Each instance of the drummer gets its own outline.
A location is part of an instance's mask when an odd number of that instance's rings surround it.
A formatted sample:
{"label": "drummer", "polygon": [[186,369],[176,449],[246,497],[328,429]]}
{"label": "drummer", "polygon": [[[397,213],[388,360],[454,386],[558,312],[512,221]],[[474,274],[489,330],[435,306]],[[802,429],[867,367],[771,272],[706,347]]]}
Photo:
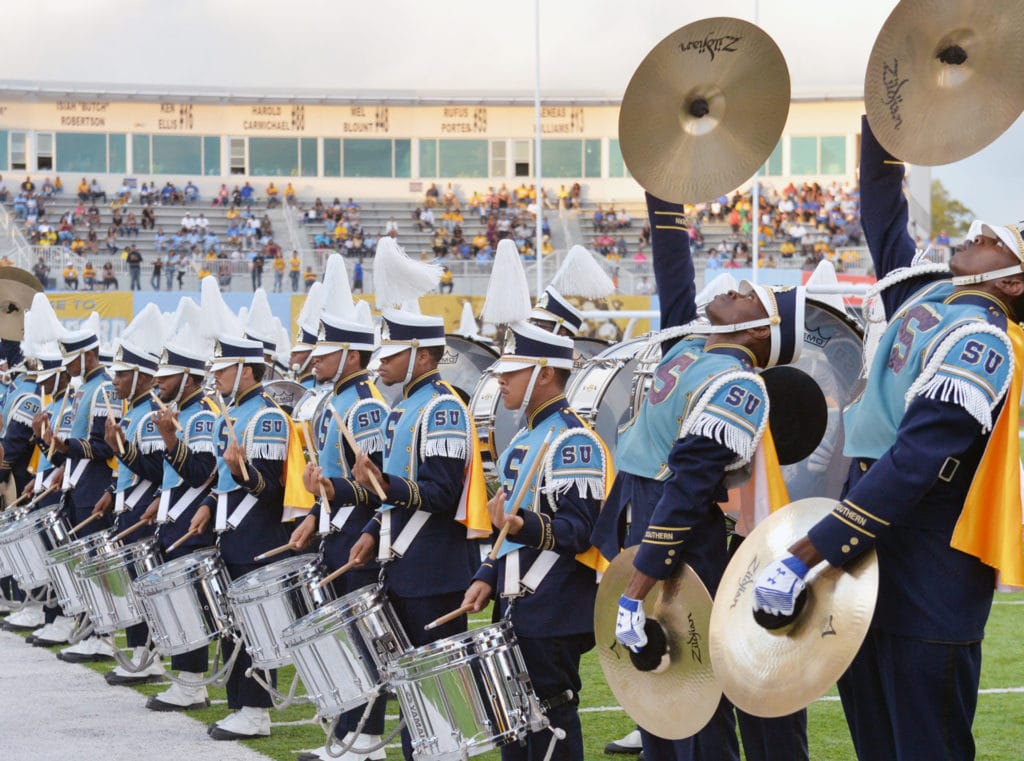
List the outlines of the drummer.
{"label": "drummer", "polygon": [[[81,385],[69,401],[70,426],[66,428],[62,423],[58,436],[49,425],[42,438],[46,448],[53,444],[55,465],[62,466],[62,488],[68,496],[65,503],[68,522],[74,526],[89,518],[95,518],[75,534],[81,537],[109,528],[111,524],[109,512],[113,503],[111,463],[115,454],[105,439],[108,406],[104,401],[104,392],[112,403],[114,391],[107,374],[99,359],[99,314],[94,312],[82,327],[74,331],[65,332],[59,343],[73,383],[77,377]],[[97,636],[90,636],[59,652],[58,659],[75,662],[111,659],[113,654],[108,645]]]}
{"label": "drummer", "polygon": [[838,686],[858,759],[974,759],[973,721],[977,703],[984,633],[996,582],[1024,586],[1020,525],[1021,502],[1017,445],[1023,336],[1017,324],[1024,316],[1024,242],[1021,225],[972,224],[962,248],[950,259],[949,270],[927,263],[914,266],[916,244],[907,232],[908,206],[903,192],[904,164],[881,146],[864,118],[861,169],[864,231],[877,273],[887,326],[873,356],[864,393],[845,411],[845,453],[853,457],[842,501],[784,556],[765,566],[755,581],[754,597],[757,610],[791,619],[808,570],[823,560],[842,569],[873,548],[877,553],[880,587],[870,631]]}
{"label": "drummer", "polygon": [[[213,435],[218,416],[216,406],[203,391],[204,368],[213,349],[200,338],[201,326],[187,323],[165,345],[155,377],[160,399],[166,407],[153,414],[162,442],[163,467],[160,498],[149,508],[157,524],[157,535],[165,560],[169,561],[213,545],[212,528],[185,539],[200,503],[208,494],[216,474],[216,448]],[[201,708],[209,705],[207,690],[203,685],[195,686],[174,682],[168,689],[148,699],[146,707],[155,711],[177,711]],[[184,682],[200,683],[209,666],[208,647],[204,647],[171,657],[171,668],[178,671],[178,679]],[[173,550],[168,549],[184,537],[184,542]],[[177,430],[175,420],[182,429]]]}
{"label": "drummer", "polygon": [[[152,414],[158,408],[150,394],[159,359],[146,348],[160,346],[163,340],[162,315],[155,305],[149,304],[137,315],[119,339],[112,366],[114,395],[103,402],[111,405],[115,415],[121,412],[123,402],[126,410],[121,418],[107,417],[104,439],[119,459],[114,489],[113,509],[116,531],[121,532],[135,528],[123,541],[134,542],[152,535],[154,516],[146,516],[147,510],[159,490],[163,471],[162,442]],[[148,624],[144,622],[126,628],[127,645],[133,648],[133,663],[137,665],[144,659],[151,660],[149,666],[134,673],[119,665],[105,676],[107,683],[114,685],[133,685],[161,679],[164,671],[158,655],[155,659],[146,649],[149,636]]]}
{"label": "drummer", "polygon": [[[387,595],[414,647],[467,631],[466,614],[426,632],[424,627],[435,619],[459,607],[476,565],[471,558],[476,546],[467,539],[467,528],[456,520],[460,512],[476,517],[487,507],[477,442],[472,434],[468,410],[451,387],[442,381],[437,368],[445,349],[444,321],[440,318],[395,310],[384,310],[379,375],[386,385],[402,384],[405,394],[388,416],[382,468],[378,468],[366,454],[359,454],[352,472],[362,489],[372,490],[372,478],[382,485],[388,499],[352,547],[350,559],[363,566],[376,557],[386,563]],[[411,761],[412,752],[408,731],[402,731],[403,754]]]}
{"label": "drummer", "polygon": [[[318,463],[309,463],[304,474],[305,487],[318,498],[323,489],[329,505],[314,508],[292,533],[292,545],[302,549],[318,531],[323,537],[323,554],[328,569],[333,570],[345,564],[365,525],[372,520],[380,500],[353,479],[351,469],[355,461],[355,454],[344,439],[336,415],[325,409],[321,417],[313,421]],[[312,352],[312,367],[318,384],[331,384],[334,390],[329,402],[348,428],[360,448],[378,468],[382,465],[386,423],[389,410],[366,370],[374,345],[373,328],[325,314],[321,318],[319,338]],[[337,597],[378,582],[379,566],[375,561],[350,570],[332,582]],[[379,743],[384,730],[386,700],[378,699],[369,714],[355,745],[363,749]],[[341,716],[335,734],[344,743],[347,734],[355,732],[364,711],[361,706]],[[330,758],[324,749],[300,753],[299,761]],[[366,758],[385,759],[385,751],[381,749]]]}
{"label": "drummer", "polygon": [[308,389],[314,388],[318,383],[313,365],[313,350],[318,342],[319,318],[323,311],[324,293],[322,283],[314,283],[307,294],[297,320],[297,332],[289,356],[289,366],[296,382]]}
{"label": "drummer", "polygon": [[544,329],[559,335],[574,338],[579,336],[584,323],[584,317],[581,311],[577,309],[550,284],[537,300],[529,317],[530,322]]}
{"label": "drummer", "polygon": [[[215,430],[218,476],[213,492],[203,500],[189,528],[204,531],[214,515],[220,550],[230,578],[235,579],[273,561],[256,562],[255,556],[287,543],[290,531],[282,522],[284,507],[284,470],[289,444],[289,422],[286,415],[263,390],[262,380],[265,376],[264,345],[260,342],[222,334],[215,344],[212,372],[218,393],[232,400],[229,408],[222,411]],[[251,659],[240,641],[240,651],[227,681],[228,705],[234,712],[210,726],[209,733],[217,741],[269,736],[271,697],[256,680],[245,675],[251,664]],[[230,638],[221,638],[221,649],[226,663],[237,645]],[[231,439],[224,415],[230,415],[237,440]],[[277,669],[270,671],[271,684],[276,685]]]}
{"label": "drummer", "polygon": [[[609,465],[604,445],[569,406],[563,392],[573,365],[573,341],[528,323],[511,325],[506,350],[495,367],[505,408],[525,411],[526,425],[499,457],[500,489],[487,505],[494,525],[499,531],[508,525],[508,538],[500,545],[498,560],[484,560],[462,602],[479,612],[497,592],[501,615],[510,617],[532,684],[552,727],[567,733],[550,757],[546,755],[552,737],[549,733],[529,734],[525,748],[515,743],[501,747],[502,759],[581,761],[585,757],[579,715],[580,657],[594,646],[593,613],[597,584],[592,552],[589,566],[577,559],[590,549],[590,537],[604,496]],[[521,508],[515,516],[509,512],[522,499]],[[550,448],[541,452],[545,440]]]}
{"label": "drummer", "polygon": [[[647,646],[643,600],[658,581],[671,577],[685,561],[714,595],[727,562],[725,516],[717,503],[725,501],[727,480],[750,463],[768,424],[768,398],[755,369],[794,362],[803,344],[803,290],[794,288],[772,289],[742,283],[739,290],[719,295],[706,308],[709,324],[697,325],[693,265],[682,207],[646,196],[653,237],[654,269],[661,300],[662,325],[670,328],[659,336],[664,356],[655,372],[653,384],[639,413],[619,436],[616,455],[617,479],[593,537],[607,558],[618,553],[625,523],[630,520],[624,546],[639,545],[632,576],[619,603],[615,639],[635,653]],[[739,759],[732,705],[723,697],[708,726],[689,738],[670,742],[641,730],[645,760]],[[791,761],[807,758],[805,712],[773,721],[738,715],[747,759]],[[776,462],[771,472],[754,475],[781,479]]]}
{"label": "drummer", "polygon": [[272,313],[265,289],[260,288],[255,291],[246,317],[244,337],[248,340],[260,342],[264,348],[264,362],[266,366],[264,380],[268,382],[282,377],[279,366],[275,360],[279,341],[284,331],[287,340],[287,334],[280,322]]}

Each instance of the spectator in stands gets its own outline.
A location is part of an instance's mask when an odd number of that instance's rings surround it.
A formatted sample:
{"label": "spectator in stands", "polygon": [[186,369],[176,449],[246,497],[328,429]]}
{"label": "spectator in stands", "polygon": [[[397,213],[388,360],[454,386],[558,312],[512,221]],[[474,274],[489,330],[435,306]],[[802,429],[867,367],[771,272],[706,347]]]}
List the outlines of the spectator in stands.
{"label": "spectator in stands", "polygon": [[70,248],[73,254],[80,255],[78,256],[84,255],[86,248],[86,243],[77,235],[75,235],[70,243]]}
{"label": "spectator in stands", "polygon": [[446,211],[456,210],[460,208],[459,202],[454,190],[452,183],[449,182],[443,197],[443,204]]}
{"label": "spectator in stands", "polygon": [[283,292],[283,285],[286,263],[282,256],[275,256],[272,260],[272,265],[274,277],[273,292],[278,293]]}
{"label": "spectator in stands", "polygon": [[123,223],[122,230],[122,235],[125,237],[134,236],[137,240],[139,233],[139,225],[136,217],[133,212],[129,212]]}
{"label": "spectator in stands", "polygon": [[128,204],[131,200],[131,190],[126,181],[123,181],[121,185],[116,192],[115,197],[123,204]]}
{"label": "spectator in stands", "polygon": [[418,228],[421,232],[424,229],[434,230],[436,224],[433,212],[431,208],[427,207],[420,212],[418,223]]}
{"label": "spectator in stands", "polygon": [[83,202],[91,200],[90,188],[86,178],[84,176],[78,185],[77,192],[79,200]]}
{"label": "spectator in stands", "polygon": [[179,195],[171,182],[167,181],[161,191],[160,196],[162,205],[173,205],[177,200]]}
{"label": "spectator in stands", "polygon": [[442,273],[440,277],[439,288],[439,292],[443,294],[445,293],[452,294],[454,282],[452,271],[445,265],[442,269]]}
{"label": "spectator in stands", "polygon": [[0,203],[7,203],[8,201],[9,192],[7,187],[3,179],[2,175],[0,175]]}
{"label": "spectator in stands", "polygon": [[148,204],[143,207],[141,214],[141,226],[143,230],[153,230],[155,227],[155,214],[152,205]]}
{"label": "spectator in stands", "polygon": [[25,193],[30,195],[36,192],[36,184],[31,180],[30,176],[26,176],[26,178],[21,184],[20,189]]}
{"label": "spectator in stands", "polygon": [[150,283],[152,289],[156,291],[160,290],[162,279],[164,262],[162,256],[156,256],[154,259],[152,269]]}
{"label": "spectator in stands", "polygon": [[102,200],[105,204],[107,201],[107,194],[100,186],[97,180],[94,178],[91,182],[89,188],[90,199],[95,202],[97,200]]}
{"label": "spectator in stands", "polygon": [[134,243],[128,247],[125,260],[128,265],[130,278],[130,290],[141,290],[141,267],[143,258]]}
{"label": "spectator in stands", "polygon": [[431,183],[425,193],[424,203],[427,208],[432,208],[438,206],[440,193],[435,183]]}
{"label": "spectator in stands", "polygon": [[65,288],[68,290],[78,290],[79,284],[79,276],[77,270],[72,262],[68,262],[64,268],[63,273]]}
{"label": "spectator in stands", "polygon": [[250,206],[254,199],[254,190],[249,182],[245,182],[245,183],[241,190],[240,195],[242,205]]}
{"label": "spectator in stands", "polygon": [[47,177],[44,181],[43,185],[40,192],[43,197],[48,199],[53,197],[55,194],[55,189],[50,179]]}
{"label": "spectator in stands", "polygon": [[145,206],[153,203],[155,193],[148,183],[144,182],[139,190],[139,202]]}
{"label": "spectator in stands", "polygon": [[36,278],[38,279],[45,289],[49,288],[48,282],[50,269],[41,255],[33,267],[32,271]]}
{"label": "spectator in stands", "polygon": [[581,208],[582,202],[582,189],[579,182],[574,182],[570,190],[569,199],[571,208],[577,210]]}
{"label": "spectator in stands", "polygon": [[84,285],[87,290],[92,291],[95,289],[96,277],[96,270],[90,261],[86,261],[85,265],[82,272]]}
{"label": "spectator in stands", "polygon": [[304,275],[305,290],[307,291],[311,288],[312,284],[317,281],[317,277],[311,265],[307,265]]}
{"label": "spectator in stands", "polygon": [[292,183],[289,182],[284,191],[284,201],[289,206],[295,206],[297,201],[297,195]]}
{"label": "spectator in stands", "polygon": [[252,290],[255,291],[262,287],[262,282],[263,270],[265,259],[262,252],[257,251],[251,261]]}
{"label": "spectator in stands", "polygon": [[934,239],[934,244],[938,246],[947,246],[947,247],[951,245],[951,240],[945,229],[941,229],[939,235]]}
{"label": "spectator in stands", "polygon": [[237,184],[231,192],[231,201],[232,207],[237,208],[242,205],[242,197],[241,190]]}
{"label": "spectator in stands", "polygon": [[189,179],[183,191],[183,198],[184,202],[189,204],[197,202],[199,198],[199,188]]}
{"label": "spectator in stands", "polygon": [[352,287],[351,289],[353,293],[364,293],[364,288],[363,282],[364,276],[363,258],[359,258],[353,267],[352,282]]}
{"label": "spectator in stands", "polygon": [[301,260],[297,252],[294,249],[288,263],[289,267],[289,274],[291,285],[292,293],[298,292],[301,267]]}
{"label": "spectator in stands", "polygon": [[274,208],[280,206],[279,190],[272,181],[270,181],[265,191],[267,206],[267,208]]}
{"label": "spectator in stands", "polygon": [[119,290],[119,284],[114,272],[112,263],[108,261],[102,266],[102,278],[101,283],[105,290],[112,288],[115,290]]}

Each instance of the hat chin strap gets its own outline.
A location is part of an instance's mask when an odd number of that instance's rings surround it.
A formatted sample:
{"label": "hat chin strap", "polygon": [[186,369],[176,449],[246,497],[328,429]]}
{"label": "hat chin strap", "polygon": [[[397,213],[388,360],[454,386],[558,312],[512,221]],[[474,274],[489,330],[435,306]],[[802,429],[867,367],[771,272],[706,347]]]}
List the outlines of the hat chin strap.
{"label": "hat chin strap", "polygon": [[519,413],[525,418],[527,408],[533,392],[537,378],[538,378],[541,365],[537,364],[533,368],[530,379],[525,392],[523,399],[519,408]]}
{"label": "hat chin strap", "polygon": [[951,282],[955,286],[962,286],[973,285],[1015,275],[1024,274],[1024,264],[1004,268],[980,274],[953,277]]}
{"label": "hat chin strap", "polygon": [[339,363],[338,368],[331,381],[332,388],[336,385],[341,378],[344,372],[345,365],[349,351],[350,350],[346,348],[342,350],[342,355]]}
{"label": "hat chin strap", "polygon": [[129,394],[127,400],[130,405],[134,399],[140,373],[138,367],[133,370],[132,382]]}
{"label": "hat chin strap", "polygon": [[241,361],[236,364],[237,369],[231,392],[232,404],[236,403],[237,395],[241,379],[241,375],[245,365],[244,361]]}
{"label": "hat chin strap", "polygon": [[416,346],[410,346],[410,355],[406,375],[403,384],[403,388],[409,384],[412,379],[417,350]]}
{"label": "hat chin strap", "polygon": [[179,385],[174,397],[171,401],[171,404],[178,405],[184,393],[186,382],[189,376],[189,372],[184,372],[180,381],[179,380]]}

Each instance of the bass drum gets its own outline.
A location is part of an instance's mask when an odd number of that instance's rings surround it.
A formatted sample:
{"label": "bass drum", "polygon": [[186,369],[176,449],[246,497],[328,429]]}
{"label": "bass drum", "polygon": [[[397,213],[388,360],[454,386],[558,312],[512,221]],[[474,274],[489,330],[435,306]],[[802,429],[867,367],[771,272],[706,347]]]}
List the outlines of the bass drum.
{"label": "bass drum", "polygon": [[[498,358],[497,352],[490,346],[480,341],[447,333],[445,351],[438,366],[442,379],[454,387],[464,402],[469,404],[471,395],[481,376]],[[372,355],[368,368],[382,395],[389,406],[394,406],[403,394],[401,383],[389,387],[378,383],[378,373],[379,363],[378,350]]]}
{"label": "bass drum", "polygon": [[305,424],[307,431],[311,432],[318,451],[322,447],[330,418],[324,416],[332,395],[332,387],[330,383],[318,384],[311,389],[306,389],[305,393],[298,401],[291,414],[293,419],[297,423]]}
{"label": "bass drum", "polygon": [[283,409],[290,415],[291,415],[299,401],[306,393],[308,389],[297,382],[281,379],[283,380],[275,380],[268,383],[264,384],[264,391]]}
{"label": "bass drum", "polygon": [[849,458],[842,455],[845,442],[842,417],[843,410],[863,391],[864,381],[861,377],[863,332],[858,322],[826,305],[808,301],[806,305],[804,343],[800,359],[794,366],[811,376],[822,392],[827,406],[827,423],[823,437],[811,454],[802,460],[781,467],[791,502],[811,497],[825,497],[838,499],[848,472]]}
{"label": "bass drum", "polygon": [[629,421],[638,409],[646,390],[643,384],[644,374],[638,371],[642,365],[650,366],[652,373],[660,354],[660,345],[648,343],[648,337],[641,337],[607,347],[583,363],[574,373],[567,389],[567,397],[570,405],[598,434],[614,457],[618,428]]}

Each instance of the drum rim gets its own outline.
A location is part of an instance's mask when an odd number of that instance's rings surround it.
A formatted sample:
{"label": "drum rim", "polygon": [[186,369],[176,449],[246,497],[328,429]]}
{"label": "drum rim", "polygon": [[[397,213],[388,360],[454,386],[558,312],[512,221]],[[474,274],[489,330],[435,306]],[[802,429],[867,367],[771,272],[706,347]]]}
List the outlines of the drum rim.
{"label": "drum rim", "polygon": [[[323,563],[322,557],[316,553],[305,553],[282,559],[253,570],[231,581],[227,593],[232,602],[246,603],[264,599],[270,595],[301,585],[297,584],[282,586],[284,580],[293,578],[309,580],[314,576],[319,578]],[[287,564],[296,565],[296,571],[303,570],[311,573],[300,574],[295,572],[283,577],[280,575],[267,579],[263,576],[271,569],[283,567]],[[257,578],[263,582],[256,584]]]}
{"label": "drum rim", "polygon": [[[110,543],[114,535],[112,529],[106,529],[102,531],[87,535],[46,551],[47,556],[44,562],[49,566],[63,565],[75,559],[97,547]],[[55,558],[55,553],[68,553],[69,551],[73,553],[60,559]]]}
{"label": "drum rim", "polygon": [[[350,626],[370,613],[376,613],[383,610],[388,601],[382,589],[376,584],[367,586],[331,600],[289,624],[281,630],[281,637],[288,647],[301,646],[323,635],[329,634]],[[369,602],[358,611],[359,615],[349,614],[356,607],[353,602],[362,600],[369,597]],[[326,618],[327,626],[317,627],[313,620],[321,621]],[[315,637],[302,636],[312,631],[317,632]]]}
{"label": "drum rim", "polygon": [[62,518],[60,505],[53,505],[42,509],[30,511],[19,519],[0,529],[0,544],[7,544],[22,538],[24,534],[35,533],[40,528],[58,525]]}
{"label": "drum rim", "polygon": [[[103,573],[128,567],[151,556],[157,557],[155,536],[146,538],[118,548],[109,554],[100,555],[76,567],[75,572],[78,577],[83,579],[103,574],[89,572],[105,566]],[[114,564],[114,560],[121,560],[122,562]]]}
{"label": "drum rim", "polygon": [[[162,563],[155,568],[140,575],[133,582],[140,589],[161,588],[165,585],[160,582],[167,582],[166,586],[171,587],[178,586],[170,582],[180,582],[183,577],[189,577],[188,571],[194,568],[208,564],[212,565],[210,576],[215,575],[222,569],[226,574],[226,568],[218,550],[214,547],[206,547]],[[159,575],[166,570],[172,571],[166,575]]]}
{"label": "drum rim", "polygon": [[[505,619],[484,626],[458,633],[412,649],[397,656],[393,662],[396,670],[406,671],[404,664],[414,657],[426,658],[442,655],[453,650],[450,646],[456,643],[463,643],[474,647],[479,644],[477,640],[485,638],[482,633],[491,630],[489,637],[498,632],[506,633],[511,631],[512,637],[506,637],[506,644],[512,644],[516,640],[511,622]],[[461,657],[459,661],[451,662],[450,666],[466,660]],[[472,656],[480,655],[473,649]],[[449,645],[449,650],[444,649]]]}

